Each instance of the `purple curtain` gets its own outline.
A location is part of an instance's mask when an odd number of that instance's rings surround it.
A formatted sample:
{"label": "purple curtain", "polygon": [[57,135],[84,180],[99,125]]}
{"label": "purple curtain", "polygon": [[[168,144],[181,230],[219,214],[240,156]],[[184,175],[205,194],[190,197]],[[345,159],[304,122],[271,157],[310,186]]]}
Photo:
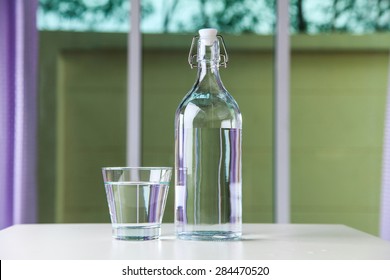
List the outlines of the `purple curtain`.
{"label": "purple curtain", "polygon": [[15,224],[36,222],[36,164],[37,96],[36,92],[37,68],[37,35],[36,22],[37,0],[0,0],[0,229]]}
{"label": "purple curtain", "polygon": [[380,236],[384,239],[390,241],[390,58],[389,61],[388,86],[387,99],[386,114],[384,135],[383,157],[382,180],[381,205],[380,216]]}

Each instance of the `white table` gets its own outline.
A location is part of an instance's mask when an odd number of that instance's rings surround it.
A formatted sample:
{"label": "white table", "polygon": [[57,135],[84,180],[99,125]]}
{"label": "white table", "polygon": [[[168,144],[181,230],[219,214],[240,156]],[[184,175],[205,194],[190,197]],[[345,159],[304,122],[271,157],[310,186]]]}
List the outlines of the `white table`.
{"label": "white table", "polygon": [[111,239],[111,224],[35,224],[33,225],[16,225],[0,231],[0,259],[94,259],[138,259],[142,260],[155,259],[201,259],[245,259],[266,259],[270,260],[285,259],[296,259],[300,260],[315,259],[383,259],[390,260],[390,243],[381,239],[354,229],[341,225],[271,224],[243,224],[244,235],[241,241],[219,242],[177,240],[174,235],[174,228],[172,224],[164,224],[162,228],[162,235],[159,240],[145,241],[123,241]]}

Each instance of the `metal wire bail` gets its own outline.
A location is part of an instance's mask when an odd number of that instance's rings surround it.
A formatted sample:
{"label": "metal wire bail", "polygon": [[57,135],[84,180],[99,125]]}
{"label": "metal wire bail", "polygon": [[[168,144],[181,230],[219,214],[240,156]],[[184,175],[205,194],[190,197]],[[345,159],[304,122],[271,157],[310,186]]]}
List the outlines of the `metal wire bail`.
{"label": "metal wire bail", "polygon": [[199,39],[199,36],[194,36],[192,40],[192,41],[188,58],[188,62],[192,69],[197,67],[197,46],[196,46]]}
{"label": "metal wire bail", "polygon": [[[197,44],[199,40],[199,36],[198,35],[193,37],[188,57],[188,62],[191,68],[191,69],[196,68],[198,67],[197,56],[197,50],[198,52]],[[220,51],[219,60],[218,66],[222,66],[226,69],[228,61],[228,56],[225,45],[223,37],[221,35],[217,35],[217,39],[219,43],[220,47]]]}
{"label": "metal wire bail", "polygon": [[220,48],[220,57],[219,66],[223,66],[225,69],[227,66],[228,60],[228,56],[225,45],[223,37],[221,35],[217,35],[217,39],[219,40],[219,43],[221,47]]}

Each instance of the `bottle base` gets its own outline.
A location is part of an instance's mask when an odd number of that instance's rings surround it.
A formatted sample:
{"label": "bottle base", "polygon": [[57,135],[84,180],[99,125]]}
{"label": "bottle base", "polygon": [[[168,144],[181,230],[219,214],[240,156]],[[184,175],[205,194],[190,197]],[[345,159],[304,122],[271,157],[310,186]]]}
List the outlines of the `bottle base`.
{"label": "bottle base", "polygon": [[189,232],[182,232],[176,234],[179,239],[186,240],[209,241],[229,241],[240,240],[242,235],[241,232],[223,231],[193,231]]}

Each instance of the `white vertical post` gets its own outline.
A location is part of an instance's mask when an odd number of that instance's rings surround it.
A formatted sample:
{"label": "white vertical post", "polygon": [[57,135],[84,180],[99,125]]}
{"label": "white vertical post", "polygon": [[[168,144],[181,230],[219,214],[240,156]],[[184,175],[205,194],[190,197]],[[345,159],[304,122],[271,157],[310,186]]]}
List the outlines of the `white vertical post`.
{"label": "white vertical post", "polygon": [[130,24],[128,39],[128,64],[127,109],[127,166],[141,166],[141,72],[142,66],[141,61],[141,56],[142,44],[140,26],[140,0],[131,0]]}
{"label": "white vertical post", "polygon": [[275,199],[274,203],[275,215],[275,223],[290,223],[290,109],[290,49],[289,26],[289,0],[277,0],[277,15],[275,65],[275,102],[274,111],[275,125],[274,129],[275,143],[274,173]]}

